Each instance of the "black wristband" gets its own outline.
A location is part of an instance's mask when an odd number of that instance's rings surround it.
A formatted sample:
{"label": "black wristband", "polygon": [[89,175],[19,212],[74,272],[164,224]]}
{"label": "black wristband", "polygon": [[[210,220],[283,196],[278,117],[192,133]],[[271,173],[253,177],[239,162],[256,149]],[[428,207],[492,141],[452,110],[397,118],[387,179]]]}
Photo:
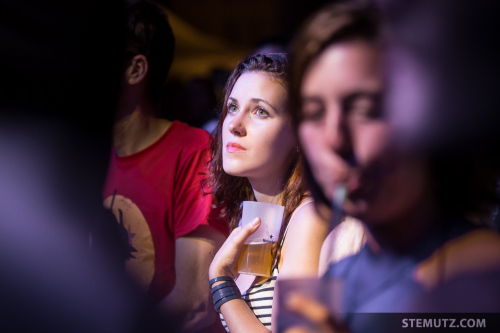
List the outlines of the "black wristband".
{"label": "black wristband", "polygon": [[230,277],[226,276],[220,276],[215,278],[214,278],[209,281],[209,286],[211,287],[213,283],[220,281],[234,281],[234,279]]}
{"label": "black wristband", "polygon": [[238,288],[225,288],[227,289],[216,291],[213,295],[214,303],[215,303],[222,298],[227,297],[231,295],[240,295],[241,297],[241,294]]}
{"label": "black wristband", "polygon": [[220,313],[220,309],[221,305],[222,305],[227,302],[231,300],[240,298],[241,300],[241,296],[235,295],[231,296],[229,296],[218,301],[214,306],[216,311]]}
{"label": "black wristband", "polygon": [[212,295],[215,291],[229,287],[237,287],[235,282],[233,281],[229,281],[222,283],[215,286],[211,288]]}

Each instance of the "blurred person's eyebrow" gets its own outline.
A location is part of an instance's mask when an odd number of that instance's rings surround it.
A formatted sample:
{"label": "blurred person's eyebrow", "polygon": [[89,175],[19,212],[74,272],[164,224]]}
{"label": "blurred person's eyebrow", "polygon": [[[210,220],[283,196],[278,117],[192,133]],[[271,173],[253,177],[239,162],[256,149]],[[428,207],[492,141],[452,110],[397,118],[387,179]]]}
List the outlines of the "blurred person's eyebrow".
{"label": "blurred person's eyebrow", "polygon": [[343,100],[353,100],[361,98],[368,98],[376,100],[378,100],[380,99],[382,94],[379,92],[359,91],[357,92],[349,93],[342,97]]}
{"label": "blurred person's eyebrow", "polygon": [[[383,95],[379,92],[359,91],[355,91],[357,92],[352,92],[339,97],[342,101],[347,99],[351,100],[361,98],[365,98],[378,99]],[[304,102],[315,102],[320,103],[322,102],[322,98],[313,95],[311,96],[305,96],[301,97],[301,101]]]}
{"label": "blurred person's eyebrow", "polygon": [[321,103],[322,101],[322,99],[318,97],[312,96],[304,96],[306,97],[302,97],[301,100],[302,103],[307,102]]}

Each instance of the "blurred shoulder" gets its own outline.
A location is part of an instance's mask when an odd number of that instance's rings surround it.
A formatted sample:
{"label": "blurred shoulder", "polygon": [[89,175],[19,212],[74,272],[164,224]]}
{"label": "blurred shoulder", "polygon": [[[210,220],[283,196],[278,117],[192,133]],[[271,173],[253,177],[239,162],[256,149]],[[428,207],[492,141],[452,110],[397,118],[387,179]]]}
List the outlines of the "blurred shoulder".
{"label": "blurred shoulder", "polygon": [[329,265],[340,261],[343,259],[358,253],[365,243],[367,238],[367,234],[364,226],[360,220],[347,216],[344,221],[334,228],[327,236],[322,246],[320,260],[320,267],[319,271],[321,276],[326,271]]}
{"label": "blurred shoulder", "polygon": [[[495,231],[484,229],[477,229],[449,241],[439,248],[430,256],[417,265],[414,272],[414,279],[428,289],[432,289],[444,281],[450,280],[465,274],[480,273],[500,269],[500,235]],[[444,278],[440,275],[442,267],[439,266],[444,262],[445,263]]]}

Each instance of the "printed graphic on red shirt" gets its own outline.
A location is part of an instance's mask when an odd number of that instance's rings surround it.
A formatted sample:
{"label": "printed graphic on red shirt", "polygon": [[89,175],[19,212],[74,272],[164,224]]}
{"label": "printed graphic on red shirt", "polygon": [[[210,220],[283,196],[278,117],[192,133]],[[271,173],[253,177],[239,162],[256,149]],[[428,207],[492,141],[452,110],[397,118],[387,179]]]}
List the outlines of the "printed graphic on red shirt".
{"label": "printed graphic on red shirt", "polygon": [[111,210],[117,221],[124,236],[128,238],[128,248],[126,256],[125,268],[127,273],[136,280],[141,288],[146,291],[152,282],[155,271],[155,252],[151,233],[147,222],[137,205],[130,200],[121,195],[113,195],[107,197],[104,201],[104,207]]}

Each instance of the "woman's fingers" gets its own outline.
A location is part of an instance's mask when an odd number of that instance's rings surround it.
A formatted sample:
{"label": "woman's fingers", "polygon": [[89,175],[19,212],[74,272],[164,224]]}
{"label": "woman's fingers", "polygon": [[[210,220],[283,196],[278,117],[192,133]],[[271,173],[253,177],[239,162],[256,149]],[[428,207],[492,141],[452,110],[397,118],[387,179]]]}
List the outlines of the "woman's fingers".
{"label": "woman's fingers", "polygon": [[239,227],[241,228],[237,233],[236,232],[232,238],[232,242],[237,246],[239,246],[243,245],[247,238],[251,235],[256,232],[259,227],[261,223],[261,219],[257,217],[254,219],[249,223],[243,227]]}
{"label": "woman's fingers", "polygon": [[236,268],[239,256],[240,256],[241,248],[247,238],[257,230],[260,224],[260,219],[256,218],[244,227],[239,227],[234,230],[220,249],[215,256],[209,268],[209,277],[212,278],[219,276],[224,275],[235,277],[236,273]]}
{"label": "woman's fingers", "polygon": [[230,234],[226,240],[226,242],[228,242],[232,240],[235,236],[236,235],[241,231],[241,226],[236,228],[230,233]]}

